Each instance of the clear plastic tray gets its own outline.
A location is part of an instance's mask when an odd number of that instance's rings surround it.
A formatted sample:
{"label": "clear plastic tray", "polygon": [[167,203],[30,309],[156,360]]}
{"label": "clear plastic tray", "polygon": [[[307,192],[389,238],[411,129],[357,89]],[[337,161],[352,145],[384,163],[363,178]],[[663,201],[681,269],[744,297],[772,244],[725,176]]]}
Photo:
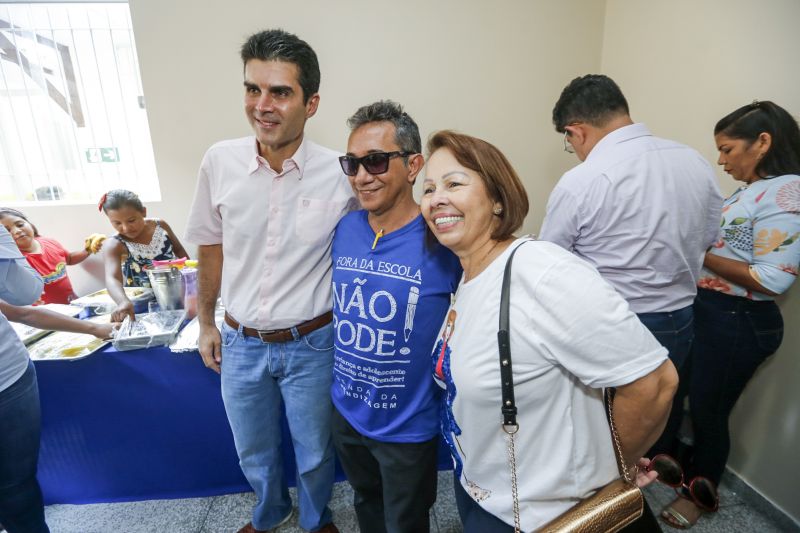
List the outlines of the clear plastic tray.
{"label": "clear plastic tray", "polygon": [[[73,361],[85,358],[107,345],[111,341],[99,339],[90,334],[65,332],[54,332],[28,346],[28,350],[32,360],[43,361]],[[87,320],[99,322],[108,322],[108,316],[94,317]]]}
{"label": "clear plastic tray", "polygon": [[[195,352],[198,350],[198,346],[200,330],[198,317],[193,317],[170,344],[169,348],[173,353]],[[220,329],[224,320],[225,310],[219,299],[215,311],[215,322],[218,329]]]}
{"label": "clear plastic tray", "polygon": [[185,310],[176,310],[174,311],[162,311],[136,315],[136,320],[132,322],[126,317],[115,335],[113,343],[116,349],[122,351],[148,348],[154,346],[167,345],[175,338],[185,319],[186,314]]}
{"label": "clear plastic tray", "polygon": [[[91,308],[94,313],[99,315],[104,314],[111,313],[116,306],[113,300],[108,293],[107,289],[100,290],[72,301],[71,304]],[[142,311],[147,309],[147,302],[154,299],[154,294],[152,289],[143,287],[124,287],[127,298],[133,303],[135,310]]]}

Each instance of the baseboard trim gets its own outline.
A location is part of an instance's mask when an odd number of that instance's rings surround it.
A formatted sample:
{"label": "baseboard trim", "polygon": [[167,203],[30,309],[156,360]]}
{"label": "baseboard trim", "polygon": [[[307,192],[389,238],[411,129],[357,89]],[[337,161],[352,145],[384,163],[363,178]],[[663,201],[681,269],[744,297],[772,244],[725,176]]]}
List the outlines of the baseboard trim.
{"label": "baseboard trim", "polygon": [[783,531],[790,532],[800,532],[800,522],[746,481],[736,472],[728,466],[723,475],[721,483],[725,484],[729,489],[737,493],[746,504],[758,512],[768,517]]}

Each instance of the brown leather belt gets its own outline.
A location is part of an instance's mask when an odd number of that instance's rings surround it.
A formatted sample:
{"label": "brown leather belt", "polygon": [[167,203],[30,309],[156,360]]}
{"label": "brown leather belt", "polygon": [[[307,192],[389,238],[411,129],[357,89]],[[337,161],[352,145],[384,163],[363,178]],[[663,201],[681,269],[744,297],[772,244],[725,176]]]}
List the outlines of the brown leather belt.
{"label": "brown leather belt", "polygon": [[[297,325],[293,328],[273,330],[259,330],[247,327],[242,327],[242,331],[245,336],[258,338],[263,342],[273,343],[286,342],[294,340],[292,329],[296,329],[297,333],[301,336],[305,335],[321,327],[326,325],[332,321],[332,310],[322,315]],[[231,327],[238,330],[241,325],[226,312],[224,316],[225,322]]]}

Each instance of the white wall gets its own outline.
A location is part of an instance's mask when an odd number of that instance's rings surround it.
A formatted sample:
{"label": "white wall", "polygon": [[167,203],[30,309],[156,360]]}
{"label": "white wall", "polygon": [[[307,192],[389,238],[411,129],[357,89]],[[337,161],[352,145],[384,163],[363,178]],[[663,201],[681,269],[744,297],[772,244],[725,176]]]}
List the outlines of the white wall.
{"label": "white wall", "polygon": [[[249,33],[278,26],[307,39],[319,56],[322,73],[320,112],[308,123],[307,133],[318,142],[344,151],[348,132],[344,121],[360,106],[387,97],[402,103],[419,124],[424,138],[437,129],[453,128],[488,139],[504,151],[527,183],[532,207],[526,232],[538,228],[548,194],[559,175],[574,162],[561,151],[561,140],[550,125],[550,111],[564,84],[574,76],[599,68],[604,4],[593,0],[541,1],[509,1],[502,5],[485,2],[448,0],[435,2],[417,0],[393,3],[364,0],[284,2],[245,0],[218,2],[131,0],[130,6],[158,172],[162,190],[162,202],[148,205],[149,215],[164,217],[182,236],[192,196],[198,166],[205,149],[217,140],[250,134],[243,112],[242,66],[237,51]],[[72,248],[81,245],[83,236],[95,231],[112,232],[104,216],[91,207],[56,207],[25,209],[44,232]],[[102,265],[94,259],[69,270],[79,295],[102,285]]]}
{"label": "white wall", "polygon": [[[758,3],[747,0],[673,0],[669,2],[643,2],[639,0],[607,0],[602,69],[620,84],[628,99],[634,119],[645,122],[657,134],[687,143],[699,150],[713,163],[717,157],[712,134],[715,122],[734,109],[755,99],[775,101],[800,118],[800,75],[798,55],[800,48],[800,2],[793,0],[768,0]],[[729,466],[763,494],[800,522],[800,499],[798,495],[800,427],[800,332],[797,327],[800,310],[800,287],[795,287],[780,303],[787,328],[782,347],[759,371],[738,403],[731,420],[732,446]],[[719,171],[720,184],[726,194],[736,189],[733,180]]]}

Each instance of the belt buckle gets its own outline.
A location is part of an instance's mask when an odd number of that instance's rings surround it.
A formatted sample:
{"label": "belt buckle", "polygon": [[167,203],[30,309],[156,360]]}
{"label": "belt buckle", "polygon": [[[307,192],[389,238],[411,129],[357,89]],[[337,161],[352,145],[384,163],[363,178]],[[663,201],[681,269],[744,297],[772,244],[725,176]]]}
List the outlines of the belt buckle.
{"label": "belt buckle", "polygon": [[262,343],[263,342],[271,342],[269,341],[264,339],[264,335],[269,336],[274,334],[280,330],[257,330],[258,335]]}

